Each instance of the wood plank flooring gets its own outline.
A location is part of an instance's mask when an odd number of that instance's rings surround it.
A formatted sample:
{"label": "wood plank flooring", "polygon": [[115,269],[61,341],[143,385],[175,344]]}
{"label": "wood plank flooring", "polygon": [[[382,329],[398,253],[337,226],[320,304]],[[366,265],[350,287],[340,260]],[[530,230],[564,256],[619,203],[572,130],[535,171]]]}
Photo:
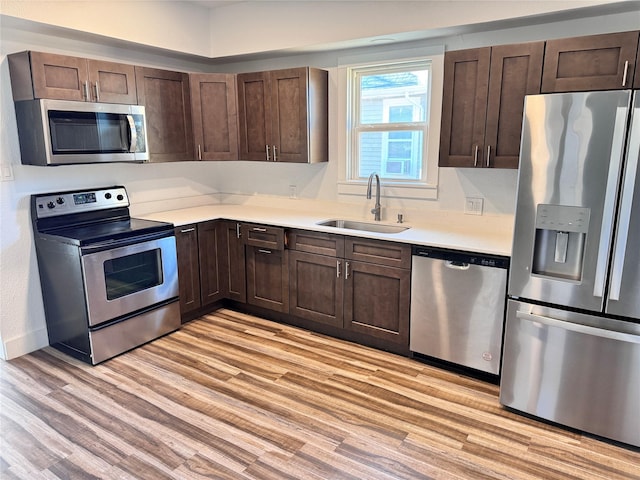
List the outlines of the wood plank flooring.
{"label": "wood plank flooring", "polygon": [[0,413],[0,478],[5,479],[306,479],[590,479],[640,479],[640,451],[625,448],[517,415],[499,406],[498,387],[401,357],[224,309],[185,325],[181,330],[93,368],[49,348],[1,364]]}

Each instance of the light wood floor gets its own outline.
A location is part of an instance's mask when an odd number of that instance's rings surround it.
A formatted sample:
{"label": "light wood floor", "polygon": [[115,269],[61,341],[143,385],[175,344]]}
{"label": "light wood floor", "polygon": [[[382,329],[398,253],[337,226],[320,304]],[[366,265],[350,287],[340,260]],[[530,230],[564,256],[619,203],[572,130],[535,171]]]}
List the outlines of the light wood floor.
{"label": "light wood floor", "polygon": [[417,479],[640,479],[640,451],[625,448],[519,416],[499,407],[497,386],[460,376],[404,358],[227,310],[222,310],[188,324],[181,330],[96,367],[79,363],[50,348],[1,364],[0,415],[0,479],[78,479],[105,478],[166,479]]}

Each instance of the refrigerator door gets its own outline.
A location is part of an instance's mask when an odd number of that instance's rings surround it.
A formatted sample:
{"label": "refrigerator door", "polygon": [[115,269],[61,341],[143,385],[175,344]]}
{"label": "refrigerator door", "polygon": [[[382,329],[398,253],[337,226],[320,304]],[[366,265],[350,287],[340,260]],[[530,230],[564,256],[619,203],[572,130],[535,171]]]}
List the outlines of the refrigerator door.
{"label": "refrigerator door", "polygon": [[639,168],[640,146],[640,92],[635,92],[632,119],[629,133],[624,175],[614,247],[613,260],[611,266],[609,295],[607,300],[606,313],[628,317],[640,318],[640,260],[640,211],[640,172]]}
{"label": "refrigerator door", "polygon": [[571,427],[632,445],[640,448],[640,416],[638,410],[640,397],[640,324],[575,313],[508,300],[500,392],[500,402],[505,406]]}
{"label": "refrigerator door", "polygon": [[519,179],[511,267],[508,292],[510,296],[601,312],[604,307],[604,291],[612,239],[617,195],[631,95],[631,91],[601,91],[527,96],[525,101]]}

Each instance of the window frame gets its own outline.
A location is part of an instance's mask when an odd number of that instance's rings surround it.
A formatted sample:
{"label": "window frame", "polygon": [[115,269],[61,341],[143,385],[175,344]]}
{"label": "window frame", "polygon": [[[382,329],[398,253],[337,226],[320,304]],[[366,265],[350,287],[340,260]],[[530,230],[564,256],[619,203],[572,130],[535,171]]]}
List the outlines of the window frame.
{"label": "window frame", "polygon": [[419,181],[409,181],[383,180],[384,196],[392,198],[437,199],[438,173],[438,160],[444,65],[444,46],[432,46],[423,48],[416,48],[408,50],[379,52],[355,57],[344,57],[339,59],[338,74],[339,129],[338,136],[340,148],[339,159],[338,195],[347,201],[349,196],[365,196],[367,179],[353,178],[351,173],[353,152],[357,142],[353,141],[353,92],[350,84],[354,70],[361,70],[372,67],[387,65],[391,66],[431,61],[431,83],[428,98],[429,111],[427,113],[427,139],[424,144],[423,178]]}
{"label": "window frame", "polygon": [[[424,162],[426,158],[426,143],[423,139],[428,139],[428,116],[426,112],[422,121],[416,111],[418,106],[397,95],[411,89],[411,87],[397,87],[394,93],[391,89],[391,98],[381,98],[380,111],[382,115],[381,121],[368,122],[362,117],[366,99],[361,86],[362,78],[369,76],[406,72],[410,70],[427,70],[429,78],[426,87],[425,100],[428,105],[431,79],[431,63],[429,59],[407,62],[395,62],[349,68],[351,105],[352,127],[348,135],[351,146],[348,157],[348,179],[359,181],[365,180],[359,175],[362,168],[362,160],[359,155],[362,139],[367,133],[381,134],[381,150],[380,167],[377,171],[383,181],[387,183],[410,184],[424,184],[427,180]],[[418,168],[420,178],[408,178],[397,175],[393,178],[383,171],[386,165],[384,152],[388,147],[390,132],[401,132],[422,133],[423,140],[421,145],[417,144],[422,161]],[[395,106],[412,106],[411,119],[404,121],[389,122],[390,109]],[[417,143],[415,139],[411,139],[412,145]]]}

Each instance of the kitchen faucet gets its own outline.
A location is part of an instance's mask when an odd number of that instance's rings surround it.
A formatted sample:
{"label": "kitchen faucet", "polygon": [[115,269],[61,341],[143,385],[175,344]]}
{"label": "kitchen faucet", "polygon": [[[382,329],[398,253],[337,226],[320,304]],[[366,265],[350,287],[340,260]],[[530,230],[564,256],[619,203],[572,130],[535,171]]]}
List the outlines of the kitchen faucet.
{"label": "kitchen faucet", "polygon": [[372,182],[374,175],[376,180],[376,200],[374,208],[370,212],[374,214],[374,221],[381,221],[381,215],[380,192],[380,179],[378,173],[372,172],[368,179],[368,182],[366,198],[371,200],[372,192],[371,193],[372,186]]}

